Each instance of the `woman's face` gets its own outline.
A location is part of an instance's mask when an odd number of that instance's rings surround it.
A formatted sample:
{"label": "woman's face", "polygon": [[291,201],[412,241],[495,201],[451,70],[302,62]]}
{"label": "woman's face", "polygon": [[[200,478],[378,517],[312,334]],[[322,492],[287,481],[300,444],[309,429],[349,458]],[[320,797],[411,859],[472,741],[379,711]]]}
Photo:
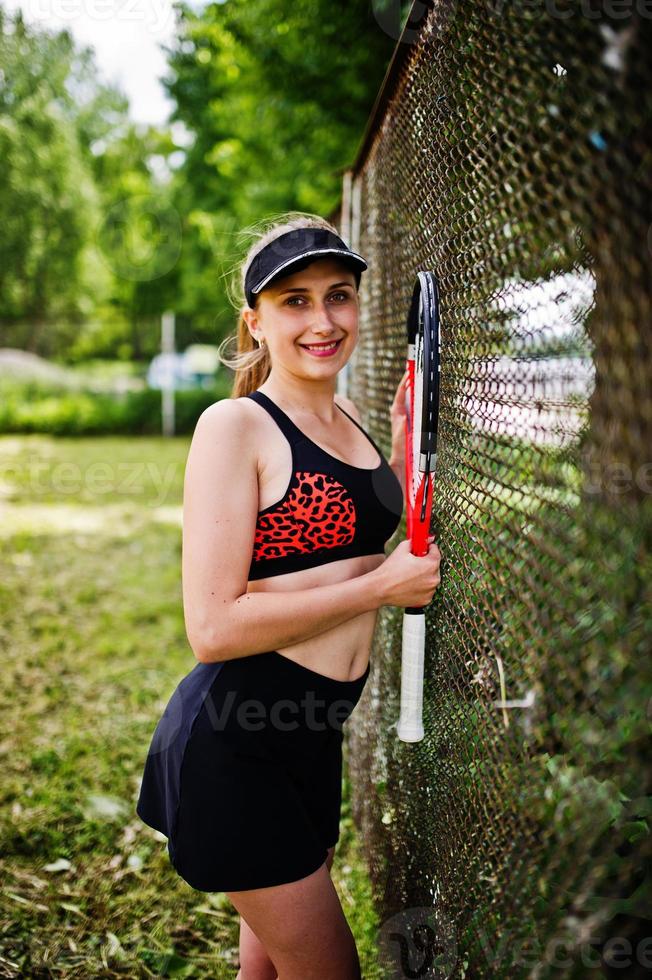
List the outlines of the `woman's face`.
{"label": "woman's face", "polygon": [[[358,300],[354,272],[335,259],[326,258],[316,260],[306,268],[279,279],[259,294],[255,310],[245,310],[245,317],[252,333],[258,338],[263,338],[268,348],[272,364],[276,368],[282,366],[292,373],[318,377],[329,377],[336,374],[348,360],[356,345],[358,337]],[[307,345],[325,345],[337,342],[331,353],[312,353],[307,349]]]}

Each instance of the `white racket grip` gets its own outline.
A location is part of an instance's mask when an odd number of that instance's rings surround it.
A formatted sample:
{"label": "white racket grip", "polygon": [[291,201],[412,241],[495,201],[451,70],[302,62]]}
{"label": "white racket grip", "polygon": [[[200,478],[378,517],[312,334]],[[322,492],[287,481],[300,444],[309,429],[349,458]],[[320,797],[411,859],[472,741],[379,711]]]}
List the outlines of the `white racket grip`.
{"label": "white racket grip", "polygon": [[423,739],[424,733],[422,717],[425,637],[425,614],[421,613],[404,613],[402,632],[402,649],[400,713],[397,729],[398,738],[406,742],[416,742]]}

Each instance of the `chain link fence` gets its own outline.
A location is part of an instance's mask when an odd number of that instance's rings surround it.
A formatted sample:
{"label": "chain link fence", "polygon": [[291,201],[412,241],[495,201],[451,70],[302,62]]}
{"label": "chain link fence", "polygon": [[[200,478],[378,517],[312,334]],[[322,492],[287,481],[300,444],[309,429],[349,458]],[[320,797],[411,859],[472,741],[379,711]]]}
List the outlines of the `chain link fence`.
{"label": "chain link fence", "polygon": [[[439,276],[442,318],[442,408],[433,525],[442,554],[442,583],[428,609],[423,742],[408,745],[397,740],[402,610],[383,608],[374,639],[371,677],[350,724],[346,749],[354,803],[381,921],[394,929],[385,962],[390,977],[557,978],[648,976],[652,967],[652,900],[650,882],[652,563],[651,102],[652,4],[535,0],[414,3],[352,168],[345,176],[337,227],[370,264],[362,279],[360,339],[345,382],[374,438],[390,451],[388,409],[404,368],[406,316],[416,271],[430,268]],[[424,933],[416,929],[428,909],[436,911]]]}

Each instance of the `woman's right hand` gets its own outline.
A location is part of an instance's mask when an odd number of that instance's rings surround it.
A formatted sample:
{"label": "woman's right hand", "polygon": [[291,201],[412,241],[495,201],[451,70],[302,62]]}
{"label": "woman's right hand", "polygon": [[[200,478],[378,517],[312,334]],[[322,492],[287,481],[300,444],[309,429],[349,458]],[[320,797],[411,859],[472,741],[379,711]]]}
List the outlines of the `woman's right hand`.
{"label": "woman's right hand", "polygon": [[440,568],[441,554],[432,534],[428,539],[430,548],[425,556],[416,556],[411,553],[409,539],[401,541],[386,559],[375,571],[378,576],[384,604],[403,607],[422,607],[427,605],[431,600],[435,590],[440,583]]}

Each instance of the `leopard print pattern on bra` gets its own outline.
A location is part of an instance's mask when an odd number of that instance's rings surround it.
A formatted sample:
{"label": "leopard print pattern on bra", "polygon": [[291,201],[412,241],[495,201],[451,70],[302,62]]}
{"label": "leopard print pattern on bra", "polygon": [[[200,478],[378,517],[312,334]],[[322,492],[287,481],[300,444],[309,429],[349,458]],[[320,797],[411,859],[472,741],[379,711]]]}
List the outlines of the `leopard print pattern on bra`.
{"label": "leopard print pattern on bra", "polygon": [[260,513],[256,525],[253,554],[253,562],[295,554],[309,553],[320,549],[337,547],[351,543],[354,538],[356,523],[356,512],[352,497],[341,483],[328,474],[303,471],[296,471],[293,475],[286,497],[271,510]]}

